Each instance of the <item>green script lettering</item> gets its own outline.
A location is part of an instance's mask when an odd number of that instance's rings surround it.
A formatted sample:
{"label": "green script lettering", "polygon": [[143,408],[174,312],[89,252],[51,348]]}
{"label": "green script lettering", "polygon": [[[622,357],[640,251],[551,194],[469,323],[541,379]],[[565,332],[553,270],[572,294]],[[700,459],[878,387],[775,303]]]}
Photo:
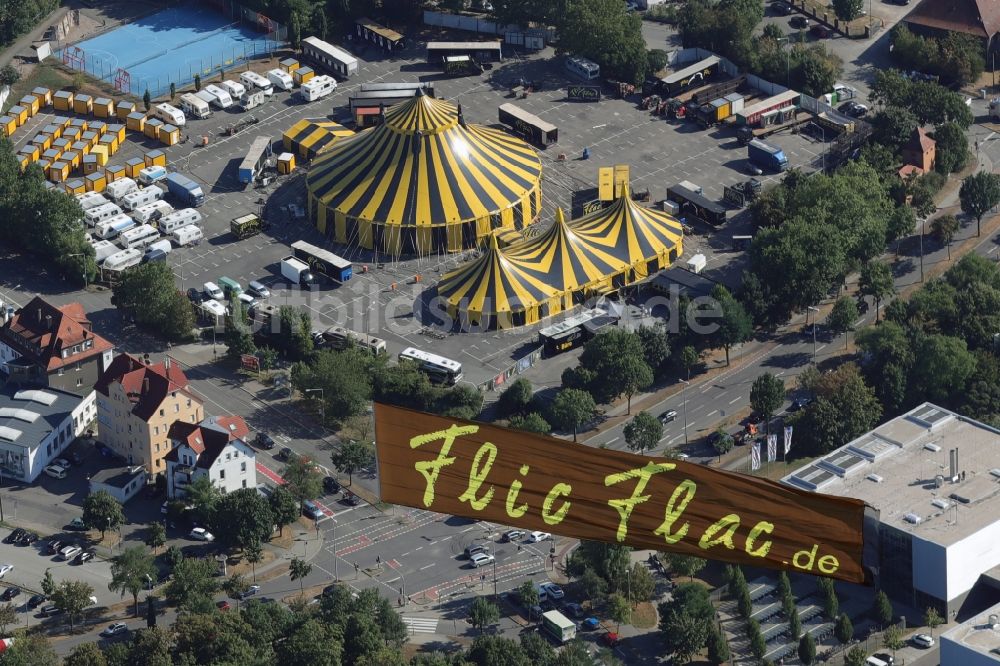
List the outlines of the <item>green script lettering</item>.
{"label": "green script lettering", "polygon": [[572,489],[569,484],[561,483],[557,483],[552,488],[547,495],[543,503],[542,518],[549,525],[557,525],[564,519],[571,506],[571,502],[565,501],[557,511],[553,514],[551,511],[552,505],[559,496],[568,496]]}
{"label": "green script lettering", "polygon": [[[489,474],[497,455],[497,447],[491,443],[486,442],[479,449],[473,459],[469,477],[469,483],[465,492],[459,497],[459,501],[467,501],[475,510],[481,510],[488,505],[494,494],[495,488],[491,486],[482,498],[477,499],[476,494]],[[482,464],[484,454],[488,456],[486,463]]]}
{"label": "green script lettering", "polygon": [[453,464],[456,458],[448,456],[455,439],[460,436],[477,433],[480,427],[473,425],[465,426],[452,425],[448,429],[414,437],[410,441],[411,448],[415,449],[425,444],[440,440],[444,442],[435,460],[417,462],[414,466],[417,471],[423,475],[427,482],[423,497],[424,507],[430,507],[434,500],[435,485],[441,469],[445,466]]}
{"label": "green script lettering", "polygon": [[616,536],[618,541],[623,541],[627,533],[627,523],[631,513],[635,506],[649,500],[652,495],[641,495],[653,474],[675,469],[676,465],[672,463],[656,463],[650,462],[643,467],[605,476],[605,487],[610,486],[634,478],[638,479],[632,494],[628,499],[608,500],[608,504],[613,507],[619,512],[620,520]]}
{"label": "green script lettering", "polygon": [[764,558],[771,549],[772,544],[772,540],[766,540],[759,549],[754,549],[755,540],[764,533],[771,534],[774,528],[774,524],[764,521],[760,521],[754,526],[748,535],[745,548],[747,553],[752,556]]}
{"label": "green script lettering", "polygon": [[[681,516],[695,495],[698,485],[689,479],[685,479],[675,490],[668,501],[665,511],[665,518],[661,526],[655,530],[653,534],[662,535],[666,543],[675,544],[685,537],[689,529],[689,523],[685,521],[675,533],[671,534],[672,527]],[[681,503],[677,504],[679,498]]]}
{"label": "green script lettering", "polygon": [[[521,480],[513,480],[508,491],[506,501],[506,510],[509,516],[513,518],[518,518],[524,515],[527,511],[529,507],[527,503],[522,504],[519,506],[515,506],[519,492],[522,486]],[[518,472],[524,477],[530,469],[529,465],[522,465]]]}
{"label": "green script lettering", "polygon": [[[734,549],[733,535],[740,524],[740,517],[735,514],[728,514],[708,527],[702,536],[699,542],[699,546],[703,549],[709,549],[717,545],[721,544],[725,545],[727,549]],[[714,536],[720,531],[724,532],[718,537]]]}

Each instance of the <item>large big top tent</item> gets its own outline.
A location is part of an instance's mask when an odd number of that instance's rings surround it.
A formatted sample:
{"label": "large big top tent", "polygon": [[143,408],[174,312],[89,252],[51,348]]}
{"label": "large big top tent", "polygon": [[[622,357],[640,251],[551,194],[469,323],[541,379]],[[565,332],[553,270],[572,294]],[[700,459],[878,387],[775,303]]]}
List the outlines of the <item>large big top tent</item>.
{"label": "large big top tent", "polygon": [[640,206],[633,201],[625,188],[623,195],[606,208],[566,224],[561,211],[557,211],[556,222],[542,234],[501,249],[493,238],[485,254],[445,275],[438,286],[438,295],[446,300],[449,314],[474,324],[506,328],[533,323],[573,306],[575,300],[596,293],[603,293],[640,280],[672,264],[683,251],[683,237],[680,223],[669,214]]}
{"label": "large big top tent", "polygon": [[530,145],[495,128],[466,124],[458,106],[420,94],[388,109],[380,125],[338,142],[318,157],[307,178],[309,210],[319,230],[336,242],[357,245],[393,256],[461,250],[479,245],[497,229],[518,229],[536,220],[541,204],[541,162]]}

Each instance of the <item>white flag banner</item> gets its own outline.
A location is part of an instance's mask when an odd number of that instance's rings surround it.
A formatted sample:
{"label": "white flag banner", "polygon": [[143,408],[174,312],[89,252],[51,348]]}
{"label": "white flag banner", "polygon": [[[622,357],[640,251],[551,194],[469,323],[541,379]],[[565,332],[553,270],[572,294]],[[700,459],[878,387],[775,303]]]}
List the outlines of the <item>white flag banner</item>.
{"label": "white flag banner", "polygon": [[751,470],[755,471],[761,468],[761,459],[760,442],[756,441],[752,444],[751,451]]}
{"label": "white flag banner", "polygon": [[791,449],[793,428],[792,426],[788,426],[784,428],[784,454],[787,455]]}
{"label": "white flag banner", "polygon": [[767,440],[767,460],[769,463],[776,461],[777,451],[777,434],[769,434]]}

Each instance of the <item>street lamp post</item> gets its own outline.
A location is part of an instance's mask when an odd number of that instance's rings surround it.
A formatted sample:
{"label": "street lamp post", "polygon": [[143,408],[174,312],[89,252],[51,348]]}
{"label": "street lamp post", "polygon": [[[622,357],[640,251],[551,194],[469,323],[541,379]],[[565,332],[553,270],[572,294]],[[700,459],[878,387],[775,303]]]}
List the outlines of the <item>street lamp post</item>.
{"label": "street lamp post", "polygon": [[689,445],[688,444],[688,425],[687,406],[687,402],[688,398],[687,391],[690,385],[689,381],[681,379],[680,381],[685,384],[685,389],[684,391],[685,395],[683,403],[684,425],[684,436],[685,446]]}
{"label": "street lamp post", "polygon": [[334,583],[339,582],[339,557],[336,552],[336,535],[337,519],[331,518],[333,525],[332,533],[333,551],[335,568],[334,575]]}
{"label": "street lamp post", "polygon": [[320,388],[313,388],[311,389],[305,389],[304,393],[316,392],[320,392],[320,398],[321,426],[325,425],[325,408],[324,389]]}
{"label": "street lamp post", "polygon": [[[813,339],[813,364],[815,365],[816,361],[817,347],[817,342],[816,333],[817,325],[816,318],[815,316],[812,327]],[[819,313],[819,309],[812,306],[808,306],[808,311]]]}
{"label": "street lamp post", "polygon": [[67,255],[66,254],[67,258],[74,257],[84,257],[83,277],[85,282],[85,291],[89,285],[89,281],[87,272],[87,268],[86,255],[82,253],[75,253]]}

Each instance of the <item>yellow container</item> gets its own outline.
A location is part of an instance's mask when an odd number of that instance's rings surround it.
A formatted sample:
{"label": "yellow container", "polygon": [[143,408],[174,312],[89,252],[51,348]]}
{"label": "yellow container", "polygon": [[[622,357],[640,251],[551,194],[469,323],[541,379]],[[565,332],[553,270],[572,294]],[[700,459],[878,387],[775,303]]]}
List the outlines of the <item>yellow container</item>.
{"label": "yellow container", "polygon": [[105,132],[107,134],[116,135],[119,145],[126,140],[126,127],[122,124],[107,124]]}
{"label": "yellow container", "polygon": [[50,89],[43,87],[37,87],[33,89],[32,94],[38,98],[41,106],[44,107],[52,106],[52,92]]}
{"label": "yellow container", "polygon": [[89,175],[95,173],[99,173],[103,176],[103,170],[98,163],[98,159],[96,155],[86,155],[82,157],[82,167],[84,175]]}
{"label": "yellow container", "polygon": [[28,154],[23,154],[19,153],[18,156],[19,164],[22,171],[27,168],[27,166],[33,162]]}
{"label": "yellow container", "polygon": [[294,71],[300,67],[299,63],[296,59],[292,58],[287,58],[280,61],[279,64],[280,69],[290,74]]}
{"label": "yellow container", "polygon": [[38,147],[40,151],[44,151],[49,149],[53,140],[53,137],[43,134],[37,134],[31,141],[31,143]]}
{"label": "yellow container", "polygon": [[82,132],[80,140],[86,142],[92,147],[96,146],[99,139],[98,133],[90,130]]}
{"label": "yellow container", "polygon": [[145,161],[141,158],[132,158],[127,160],[124,168],[126,176],[133,179],[138,177],[139,173],[146,165]]}
{"label": "yellow container", "polygon": [[60,125],[53,124],[49,124],[42,127],[39,133],[49,136],[53,140],[61,137],[64,130]]}
{"label": "yellow container", "polygon": [[81,163],[82,155],[74,151],[70,150],[63,153],[61,159],[70,164],[71,170],[75,170],[79,168]]}
{"label": "yellow container", "polygon": [[7,115],[16,119],[19,127],[20,126],[24,125],[29,118],[28,111],[25,107],[18,105],[14,105],[7,111]]}
{"label": "yellow container", "polygon": [[106,188],[107,182],[104,174],[99,172],[91,172],[84,179],[86,192],[102,192]]}
{"label": "yellow container", "polygon": [[71,127],[64,130],[62,134],[62,138],[65,138],[73,142],[80,140],[80,136],[82,135],[82,131],[78,128]]}
{"label": "yellow container", "polygon": [[80,118],[74,118],[70,120],[69,127],[75,127],[79,129],[83,132],[88,131],[89,128],[87,120]]}
{"label": "yellow container", "polygon": [[150,118],[146,120],[143,131],[144,135],[149,138],[158,139],[160,129],[164,124],[162,121],[156,118]]}
{"label": "yellow container", "polygon": [[313,78],[315,74],[311,67],[306,66],[302,66],[291,72],[294,84],[299,86]]}
{"label": "yellow container", "polygon": [[144,125],[146,121],[146,116],[139,112],[133,112],[126,117],[126,125],[127,129],[142,132],[144,132]]}
{"label": "yellow container", "polygon": [[136,104],[133,102],[125,100],[119,100],[116,105],[115,112],[116,117],[120,120],[124,120],[131,114],[136,111]]}
{"label": "yellow container", "polygon": [[34,144],[27,144],[18,151],[19,158],[21,156],[27,156],[30,162],[37,161],[40,155],[40,148]]}
{"label": "yellow container", "polygon": [[61,152],[66,152],[64,151],[69,150],[73,142],[68,139],[64,137],[53,140],[52,144],[52,148]]}
{"label": "yellow container", "polygon": [[160,150],[153,150],[145,153],[144,158],[145,166],[166,166],[167,164],[166,154]]}
{"label": "yellow container", "polygon": [[97,132],[100,137],[105,133],[108,126],[106,123],[100,120],[95,120],[90,122],[88,126],[88,130]]}
{"label": "yellow container", "polygon": [[54,116],[51,122],[63,128],[64,130],[69,127],[72,121],[72,117],[59,115],[58,116]]}
{"label": "yellow container", "polygon": [[86,155],[90,153],[91,147],[89,143],[82,140],[78,140],[71,145],[71,150],[78,152],[82,155]]}
{"label": "yellow container", "polygon": [[115,135],[102,135],[97,146],[103,146],[107,148],[109,155],[113,155],[119,149],[119,143]]}
{"label": "yellow container", "polygon": [[16,130],[18,126],[16,119],[10,116],[5,115],[5,116],[0,117],[0,134],[7,138],[11,137]]}
{"label": "yellow container", "polygon": [[54,163],[60,159],[62,152],[54,148],[50,148],[42,153],[42,158],[49,161],[50,163]]}
{"label": "yellow container", "polygon": [[73,93],[69,91],[61,90],[55,92],[53,95],[53,102],[54,108],[58,111],[73,111],[74,97]]}
{"label": "yellow container", "polygon": [[158,136],[159,140],[167,146],[171,146],[177,144],[180,139],[180,129],[170,124],[165,124],[159,129]]}
{"label": "yellow container", "polygon": [[81,114],[89,114],[93,113],[93,98],[89,95],[78,93],[74,96],[73,107],[74,112]]}
{"label": "yellow container", "polygon": [[289,174],[295,169],[295,157],[293,153],[287,152],[279,155],[277,161],[277,170],[279,174]]}
{"label": "yellow container", "polygon": [[65,189],[68,194],[72,195],[81,194],[86,192],[86,185],[84,180],[80,178],[69,180],[65,183]]}
{"label": "yellow container", "polygon": [[[107,179],[107,182],[112,182],[126,176],[126,167],[119,165],[110,165],[110,164],[105,167],[105,175]],[[136,175],[138,175],[137,171]]]}
{"label": "yellow container", "polygon": [[114,103],[111,99],[102,97],[100,98],[96,98],[93,103],[93,112],[96,117],[101,118],[110,118],[114,116]]}
{"label": "yellow container", "polygon": [[109,156],[107,147],[98,145],[92,148],[90,155],[97,158],[97,162],[99,166],[104,167],[107,163]]}
{"label": "yellow container", "polygon": [[63,182],[69,178],[70,170],[70,166],[68,163],[61,161],[56,161],[51,164],[48,172],[49,180],[56,182]]}
{"label": "yellow container", "polygon": [[27,109],[30,117],[32,117],[38,113],[40,108],[40,103],[38,98],[33,95],[26,95],[20,99],[19,105]]}
{"label": "yellow container", "polygon": [[46,160],[39,160],[35,162],[42,171],[46,178],[48,178],[49,169],[51,164]]}

